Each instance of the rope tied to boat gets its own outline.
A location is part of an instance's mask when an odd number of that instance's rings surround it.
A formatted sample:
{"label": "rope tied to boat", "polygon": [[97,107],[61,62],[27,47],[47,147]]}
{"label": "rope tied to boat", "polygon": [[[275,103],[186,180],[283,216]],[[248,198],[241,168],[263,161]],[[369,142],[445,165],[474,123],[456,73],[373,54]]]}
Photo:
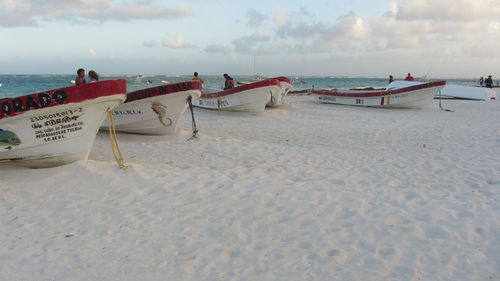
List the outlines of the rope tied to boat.
{"label": "rope tied to boat", "polygon": [[442,101],[441,103],[442,100],[441,91],[440,89],[438,92],[438,98],[439,100],[438,105],[439,103],[439,108],[443,111],[450,112],[454,112],[454,110],[448,109],[444,109],[442,105]]}
{"label": "rope tied to boat", "polygon": [[116,134],[116,129],[115,124],[111,110],[108,110],[107,113],[110,125],[109,128],[110,143],[112,152],[118,165],[120,169],[125,170],[132,166],[131,165],[127,165],[124,160],[120,149]]}
{"label": "rope tied to boat", "polygon": [[187,101],[189,105],[190,110],[192,119],[192,128],[193,132],[192,136],[188,139],[188,141],[199,137],[197,135],[198,133],[198,131],[194,115],[194,111],[192,101],[192,96],[190,95],[187,100]]}
{"label": "rope tied to boat", "polygon": [[272,91],[270,91],[270,98],[271,104],[275,105],[276,104],[276,100],[274,96],[273,95]]}

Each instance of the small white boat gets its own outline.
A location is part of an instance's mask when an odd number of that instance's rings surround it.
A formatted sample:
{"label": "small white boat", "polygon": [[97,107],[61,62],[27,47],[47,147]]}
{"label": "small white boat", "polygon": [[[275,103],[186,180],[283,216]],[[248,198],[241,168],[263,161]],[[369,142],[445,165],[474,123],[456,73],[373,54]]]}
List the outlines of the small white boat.
{"label": "small white boat", "polygon": [[126,80],[118,79],[75,86],[53,90],[12,98],[0,99],[0,163],[11,165],[39,168],[57,166],[87,158],[96,136],[98,129],[106,115],[106,112],[119,105],[125,100],[126,90]]}
{"label": "small white boat", "polygon": [[280,81],[275,79],[270,79],[240,86],[219,92],[205,93],[202,94],[199,100],[192,103],[196,106],[202,108],[229,111],[243,111],[255,113],[260,113],[264,111],[266,105],[272,96],[281,92]]}
{"label": "small white boat", "polygon": [[434,104],[433,99],[437,92],[445,86],[446,82],[444,81],[438,81],[436,82],[425,83],[399,88],[393,88],[389,87],[384,91],[380,91],[336,90],[312,90],[311,95],[318,101],[324,103],[329,103],[347,105],[375,107],[417,108],[427,107]]}
{"label": "small white boat", "polygon": [[[486,100],[495,99],[496,95],[495,91],[489,88],[483,87],[466,86],[460,85],[451,84],[447,84],[437,95],[437,97],[457,99],[474,100]],[[419,82],[411,81],[413,82],[405,81],[395,81],[388,85],[388,89],[393,89],[406,87],[409,85],[419,85],[423,82]]]}
{"label": "small white boat", "polygon": [[[144,89],[128,93],[124,104],[114,109],[113,114],[116,130],[120,132],[151,135],[162,135],[174,133],[176,130],[179,118],[185,111],[188,105],[188,98],[195,102],[201,95],[201,83],[198,81],[188,81],[184,82],[164,85]],[[104,129],[109,129],[109,123],[106,119],[101,127]]]}
{"label": "small white boat", "polygon": [[289,91],[293,88],[291,80],[285,77],[279,77],[275,78],[272,78],[277,80],[281,83],[280,84],[281,91],[271,96],[271,97],[267,104],[268,107],[276,107],[284,104],[286,99],[286,97]]}

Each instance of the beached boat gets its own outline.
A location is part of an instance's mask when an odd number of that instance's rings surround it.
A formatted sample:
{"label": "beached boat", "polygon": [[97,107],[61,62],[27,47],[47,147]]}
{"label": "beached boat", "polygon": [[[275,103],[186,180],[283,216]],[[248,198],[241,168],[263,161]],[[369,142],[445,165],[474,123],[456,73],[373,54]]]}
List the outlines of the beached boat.
{"label": "beached boat", "polygon": [[385,91],[381,91],[333,90],[312,90],[311,93],[317,101],[324,103],[329,103],[347,105],[378,107],[418,108],[425,107],[434,104],[433,99],[437,92],[445,86],[446,82],[444,81],[436,81],[438,82],[425,83],[399,88],[394,88],[388,87]]}
{"label": "beached boat", "polygon": [[281,91],[277,92],[273,95],[271,97],[267,104],[268,107],[274,107],[282,105],[285,103],[286,97],[289,91],[293,88],[291,80],[285,77],[279,77],[275,78],[272,78],[278,80],[280,83]]}
{"label": "beached boat", "polygon": [[[446,84],[446,86],[437,94],[437,98],[461,99],[468,100],[488,100],[496,98],[496,94],[494,90],[489,88],[483,87],[466,86],[462,85],[450,84]],[[392,82],[393,83],[389,84],[388,89],[397,89],[407,87],[410,85],[419,85],[424,83],[422,82],[410,81],[398,81],[400,80]]]}
{"label": "beached boat", "polygon": [[[179,118],[185,111],[188,105],[188,98],[194,101],[200,97],[202,84],[198,81],[183,82],[158,86],[144,89],[128,93],[124,104],[114,109],[113,114],[116,130],[120,132],[153,135],[161,135],[174,133],[177,127]],[[106,120],[103,124],[102,129],[109,129],[109,122]]]}
{"label": "beached boat", "polygon": [[12,98],[0,99],[0,163],[6,163],[14,165],[30,167],[48,167],[57,166],[87,158],[96,136],[98,129],[109,110],[119,105],[126,99],[126,79],[114,80],[92,83],[53,90]]}
{"label": "beached boat", "polygon": [[275,95],[281,91],[280,81],[275,79],[269,79],[245,85],[239,86],[234,88],[218,92],[206,92],[202,94],[199,100],[192,102],[196,106],[202,108],[229,111],[243,111],[255,113],[260,113],[264,111],[265,107],[271,96]]}

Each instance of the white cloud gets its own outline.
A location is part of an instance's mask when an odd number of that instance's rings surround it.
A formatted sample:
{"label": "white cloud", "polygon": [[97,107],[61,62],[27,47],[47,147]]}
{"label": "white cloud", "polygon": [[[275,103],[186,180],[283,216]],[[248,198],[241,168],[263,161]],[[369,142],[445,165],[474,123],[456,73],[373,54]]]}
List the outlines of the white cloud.
{"label": "white cloud", "polygon": [[117,0],[48,0],[42,1],[20,0],[0,0],[0,18],[0,26],[8,27],[25,26],[34,26],[39,25],[42,21],[55,20],[82,21],[80,20],[97,20],[101,21],[112,20],[129,21],[127,20],[167,19],[185,17],[191,15],[191,8],[183,6],[172,8],[157,3],[153,0],[143,1],[136,1],[128,3],[122,3]]}
{"label": "white cloud", "polygon": [[88,51],[91,56],[94,57],[98,54],[97,53],[94,49],[90,48]]}
{"label": "white cloud", "polygon": [[490,33],[497,34],[499,34],[500,32],[500,22],[490,22],[489,25],[488,29]]}
{"label": "white cloud", "polygon": [[498,52],[491,52],[494,45],[500,45],[500,37],[493,35],[500,27],[497,21],[491,21],[490,18],[500,15],[500,0],[471,1],[467,0],[411,0],[399,0],[392,5],[390,11],[383,16],[370,19],[371,39],[380,42],[383,49],[389,50],[398,49],[404,49],[413,50],[413,54],[424,53],[435,53],[438,49],[441,56],[450,57],[468,56],[472,53],[490,52],[489,55],[499,57]]}
{"label": "white cloud", "polygon": [[289,21],[289,15],[290,17],[288,10],[284,7],[282,6],[278,6],[276,12],[274,19],[274,21],[278,26],[282,26],[287,24]]}
{"label": "white cloud", "polygon": [[267,17],[265,15],[258,12],[254,9],[251,9],[247,11],[248,23],[246,23],[250,26],[260,26]]}
{"label": "white cloud", "polygon": [[270,36],[268,34],[261,30],[257,30],[254,34],[248,36],[244,36],[237,38],[233,41],[234,46],[234,50],[239,53],[247,53],[251,52],[258,43],[261,42],[269,41],[270,40]]}
{"label": "white cloud", "polygon": [[479,1],[475,0],[398,0],[395,5],[391,10],[396,18],[402,20],[424,20],[447,21],[474,21],[480,19],[493,17],[498,18],[500,14],[500,0],[483,0]]}
{"label": "white cloud", "polygon": [[182,49],[195,47],[193,45],[186,42],[185,42],[184,38],[179,35],[174,36],[176,37],[165,36],[163,39],[163,46],[170,48],[177,49]]}

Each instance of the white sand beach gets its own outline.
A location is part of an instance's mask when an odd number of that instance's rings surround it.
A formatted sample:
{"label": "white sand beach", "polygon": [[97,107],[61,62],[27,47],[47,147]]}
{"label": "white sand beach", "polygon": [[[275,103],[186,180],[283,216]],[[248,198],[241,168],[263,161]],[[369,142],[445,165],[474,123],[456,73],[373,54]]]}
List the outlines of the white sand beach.
{"label": "white sand beach", "polygon": [[118,169],[110,150],[106,131],[99,133],[89,160],[49,169],[0,168],[0,280],[131,280],[270,280],[500,280],[500,102],[444,101],[443,105],[456,111],[380,109],[313,103],[308,96],[289,96],[287,105],[257,115],[226,113],[196,109],[200,138],[189,141],[191,125],[189,111],[182,117],[179,134],[167,136],[147,136],[124,134],[118,136],[126,162],[134,166],[125,171]]}

